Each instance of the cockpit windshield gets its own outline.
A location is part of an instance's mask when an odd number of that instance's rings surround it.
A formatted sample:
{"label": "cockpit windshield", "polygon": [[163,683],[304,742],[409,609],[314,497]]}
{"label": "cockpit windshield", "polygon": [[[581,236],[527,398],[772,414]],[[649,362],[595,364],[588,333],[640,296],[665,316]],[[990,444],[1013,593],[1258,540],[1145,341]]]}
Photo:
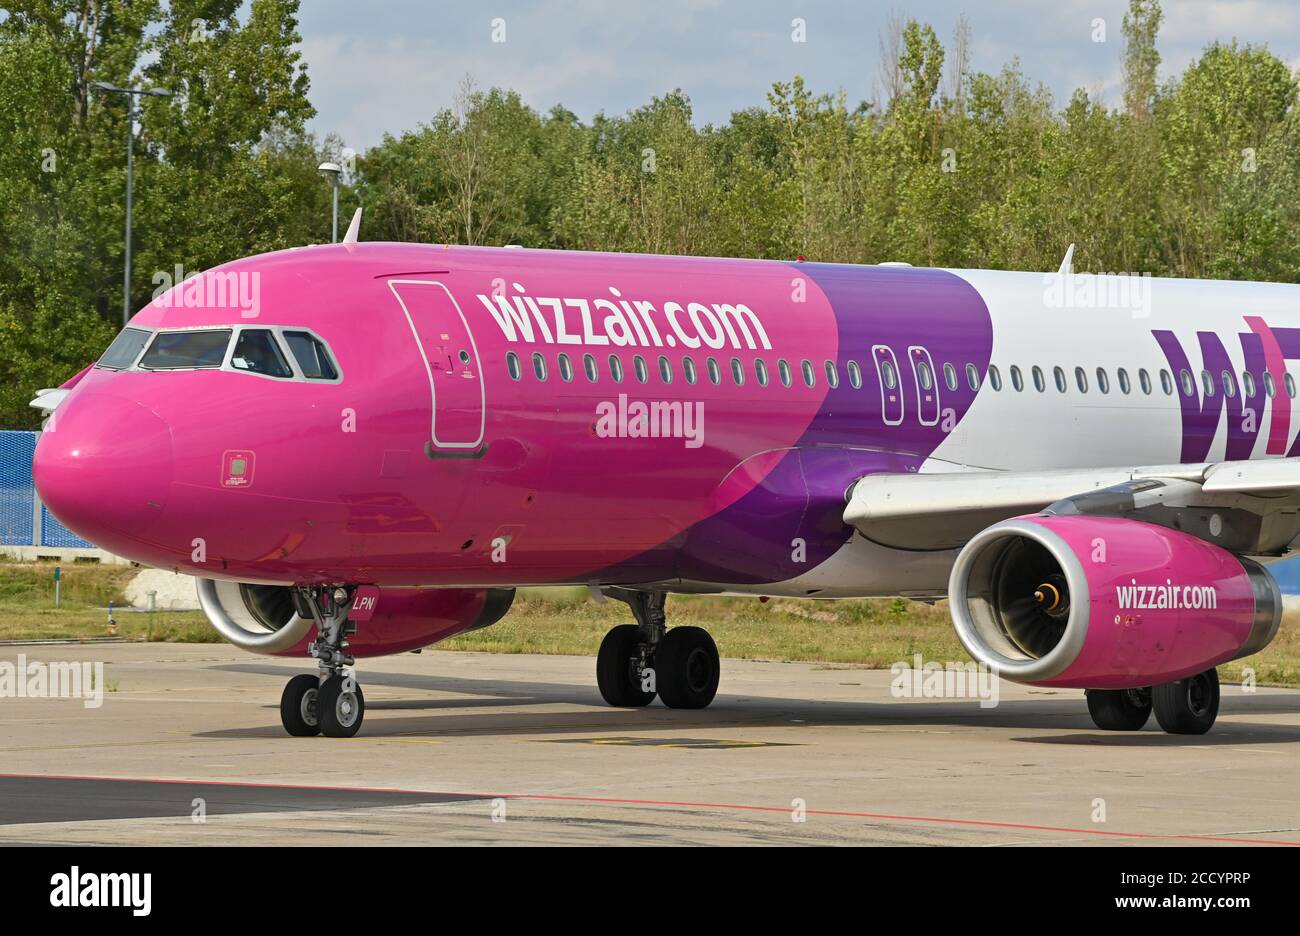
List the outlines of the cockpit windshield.
{"label": "cockpit windshield", "polygon": [[151,330],[128,326],[117,337],[96,363],[101,369],[141,371],[173,371],[212,369],[256,374],[282,380],[340,382],[340,372],[324,342],[309,330],[276,326],[240,326]]}
{"label": "cockpit windshield", "polygon": [[119,369],[130,368],[151,336],[151,331],[128,327],[121,331],[97,362],[97,366],[107,369]]}
{"label": "cockpit windshield", "polygon": [[186,368],[218,368],[222,365],[232,332],[228,329],[213,330],[194,330],[171,332],[159,332],[138,364],[141,369],[154,370]]}

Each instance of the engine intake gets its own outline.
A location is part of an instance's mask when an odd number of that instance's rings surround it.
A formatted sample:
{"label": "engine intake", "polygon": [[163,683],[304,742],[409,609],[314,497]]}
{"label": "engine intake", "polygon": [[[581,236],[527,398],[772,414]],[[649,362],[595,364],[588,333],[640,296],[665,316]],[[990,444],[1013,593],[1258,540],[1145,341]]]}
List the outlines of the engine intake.
{"label": "engine intake", "polygon": [[1171,682],[1262,649],[1275,637],[1283,608],[1277,584],[1263,567],[1184,532],[1122,518],[1034,515],[997,523],[973,537],[961,551],[952,571],[949,588],[950,609],[959,640],[976,660],[998,670],[1002,676],[1021,683],[1088,688],[1136,688]]}
{"label": "engine intake", "polygon": [[[382,588],[373,617],[348,638],[348,653],[355,657],[381,656],[421,648],[464,632],[486,627],[499,621],[512,606],[514,589],[450,589]],[[199,603],[210,622],[225,639],[244,650],[262,654],[300,657],[315,635],[313,621],[298,614],[291,587],[198,579]]]}

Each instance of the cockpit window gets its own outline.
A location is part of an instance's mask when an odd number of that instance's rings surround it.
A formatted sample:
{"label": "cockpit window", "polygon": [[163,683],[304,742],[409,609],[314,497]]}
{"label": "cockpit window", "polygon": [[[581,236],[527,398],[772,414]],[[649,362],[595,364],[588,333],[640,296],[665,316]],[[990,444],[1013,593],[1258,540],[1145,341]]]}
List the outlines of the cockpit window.
{"label": "cockpit window", "polygon": [[218,368],[222,365],[231,334],[231,329],[215,330],[196,330],[158,333],[139,363],[139,368],[151,370],[190,368]]}
{"label": "cockpit window", "polygon": [[337,379],[337,372],[324,345],[316,338],[309,333],[296,331],[284,331],[283,336],[305,378],[332,380]]}
{"label": "cockpit window", "polygon": [[290,378],[292,373],[271,332],[265,329],[242,329],[237,339],[231,360],[233,368],[280,378]]}
{"label": "cockpit window", "polygon": [[121,331],[97,362],[97,366],[108,369],[124,369],[131,366],[148,341],[151,333],[142,329],[127,327]]}

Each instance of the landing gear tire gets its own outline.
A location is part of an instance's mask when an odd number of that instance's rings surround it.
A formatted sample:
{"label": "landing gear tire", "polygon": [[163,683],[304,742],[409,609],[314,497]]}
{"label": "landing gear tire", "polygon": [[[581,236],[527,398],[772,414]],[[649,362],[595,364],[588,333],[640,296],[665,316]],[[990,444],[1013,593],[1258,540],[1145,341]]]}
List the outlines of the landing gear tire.
{"label": "landing gear tire", "polygon": [[328,737],[354,737],[360,729],[364,716],[364,696],[360,686],[354,677],[344,674],[335,674],[328,677],[320,686],[317,704],[321,733]]}
{"label": "landing gear tire", "polygon": [[715,644],[708,632],[699,627],[683,626],[668,630],[655,650],[654,664],[658,693],[664,704],[671,708],[700,709],[708,706],[715,697],[719,682],[720,670],[720,658]]}
{"label": "landing gear tire", "polygon": [[318,715],[319,678],[312,674],[301,674],[292,678],[286,685],[281,697],[280,710],[283,726],[289,735],[299,737],[315,736],[321,733],[321,727]]}
{"label": "landing gear tire", "polygon": [[1216,669],[1211,669],[1179,681],[1154,687],[1152,691],[1153,708],[1158,722],[1163,730],[1172,734],[1196,735],[1206,733],[1216,720],[1220,702],[1220,688]]}
{"label": "landing gear tire", "polygon": [[642,707],[648,705],[656,696],[655,692],[642,690],[642,678],[640,669],[641,631],[638,625],[618,625],[607,633],[600,646],[597,659],[597,680],[600,693],[607,704],[617,707]]}
{"label": "landing gear tire", "polygon": [[1095,725],[1101,729],[1111,731],[1134,731],[1142,729],[1149,719],[1153,706],[1151,689],[1087,690],[1086,695],[1089,712]]}

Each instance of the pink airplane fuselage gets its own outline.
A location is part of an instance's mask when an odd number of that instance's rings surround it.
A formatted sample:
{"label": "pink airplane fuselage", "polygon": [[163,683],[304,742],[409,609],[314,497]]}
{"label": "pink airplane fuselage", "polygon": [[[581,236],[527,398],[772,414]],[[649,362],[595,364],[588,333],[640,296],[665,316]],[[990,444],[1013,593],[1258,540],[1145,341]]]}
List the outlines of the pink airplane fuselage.
{"label": "pink airplane fuselage", "polygon": [[[327,343],[342,375],[337,382],[279,379],[231,370],[89,370],[75,383],[38,447],[35,469],[41,495],[59,519],[100,546],[142,562],[220,578],[277,583],[366,582],[395,585],[698,581],[751,584],[792,578],[836,551],[851,535],[838,516],[846,487],[865,472],[914,470],[945,434],[922,410],[909,426],[888,425],[894,395],[874,389],[873,345],[906,370],[909,343],[901,328],[931,331],[929,354],[960,346],[959,358],[987,366],[991,334],[988,312],[971,287],[945,271],[388,244],[361,244],[285,251],[238,261],[176,286],[135,315],[133,327],[276,326],[308,328]],[[216,303],[201,281],[218,274],[229,279],[227,295]],[[959,419],[975,394],[948,394]],[[863,377],[851,388],[844,361],[851,356]],[[833,308],[833,290],[861,308]],[[829,387],[827,361],[836,363],[839,388]],[[540,355],[547,379],[538,379],[533,355]],[[759,359],[767,369],[766,387],[756,377]],[[610,354],[624,373],[615,383]],[[236,458],[246,473],[230,475]],[[518,378],[506,361],[517,355]]]}

